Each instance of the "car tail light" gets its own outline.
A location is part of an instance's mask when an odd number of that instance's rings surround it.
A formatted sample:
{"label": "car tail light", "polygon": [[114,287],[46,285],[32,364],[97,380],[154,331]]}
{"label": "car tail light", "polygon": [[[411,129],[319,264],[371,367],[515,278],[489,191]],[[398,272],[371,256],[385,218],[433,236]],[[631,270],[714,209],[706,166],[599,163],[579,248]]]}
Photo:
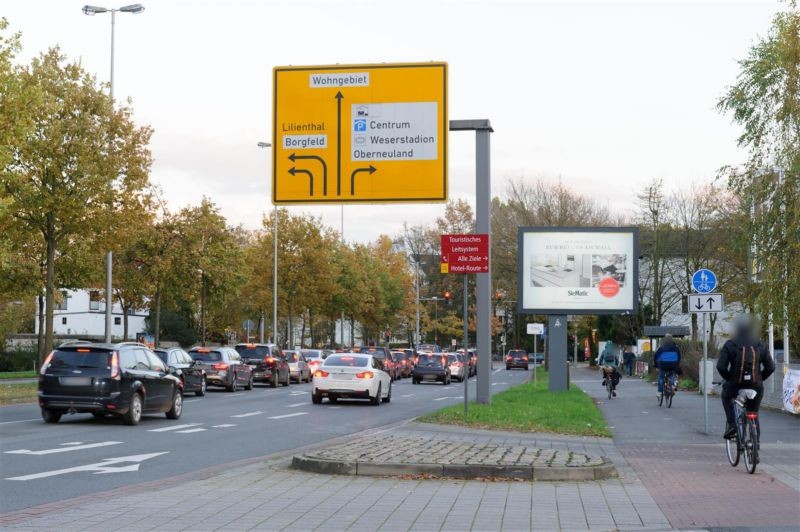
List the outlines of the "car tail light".
{"label": "car tail light", "polygon": [[314,377],[328,377],[330,374],[327,372],[322,370],[318,370],[314,372]]}
{"label": "car tail light", "polygon": [[106,408],[110,410],[114,410],[116,409],[116,405],[112,404],[105,404]]}
{"label": "car tail light", "polygon": [[224,363],[217,363],[219,364],[215,364],[211,367],[216,370],[224,370],[228,368],[228,364]]}
{"label": "car tail light", "polygon": [[121,378],[120,374],[119,359],[119,354],[117,351],[113,351],[111,357],[111,378],[115,380],[120,380]]}
{"label": "car tail light", "polygon": [[53,350],[46,358],[40,370],[40,374],[43,375],[45,374],[53,357],[54,353],[54,351]]}
{"label": "car tail light", "polygon": [[749,419],[757,419],[758,417],[758,413],[756,412],[747,412],[746,417]]}
{"label": "car tail light", "polygon": [[274,365],[276,360],[275,359],[274,357],[270,356],[266,357],[264,359],[265,364]]}
{"label": "car tail light", "polygon": [[513,360],[513,357],[509,355],[509,356],[506,357],[506,359],[510,361]]}
{"label": "car tail light", "polygon": [[522,359],[522,361],[526,361],[526,362],[528,361],[528,357],[527,356],[523,356]]}
{"label": "car tail light", "polygon": [[370,371],[366,371],[364,372],[358,373],[356,374],[356,378],[363,379],[370,379],[374,377],[374,373]]}

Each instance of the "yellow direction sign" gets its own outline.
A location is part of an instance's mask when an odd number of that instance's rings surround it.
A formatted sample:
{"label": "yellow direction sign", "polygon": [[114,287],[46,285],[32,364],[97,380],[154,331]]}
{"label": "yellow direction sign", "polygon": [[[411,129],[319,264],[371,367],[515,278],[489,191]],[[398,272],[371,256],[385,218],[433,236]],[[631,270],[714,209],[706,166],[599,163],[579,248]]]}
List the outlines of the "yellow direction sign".
{"label": "yellow direction sign", "polygon": [[421,63],[303,67],[276,67],[273,72],[273,204],[322,203],[437,202],[447,200],[447,63]]}

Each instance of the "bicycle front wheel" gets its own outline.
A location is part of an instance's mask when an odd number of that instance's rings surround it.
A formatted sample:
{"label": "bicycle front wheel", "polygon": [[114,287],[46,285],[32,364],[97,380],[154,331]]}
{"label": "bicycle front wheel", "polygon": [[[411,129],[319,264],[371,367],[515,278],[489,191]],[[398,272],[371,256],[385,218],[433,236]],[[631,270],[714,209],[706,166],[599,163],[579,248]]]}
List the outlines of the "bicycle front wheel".
{"label": "bicycle front wheel", "polygon": [[613,393],[613,383],[611,382],[611,378],[609,378],[606,386],[607,388],[608,399],[610,400],[612,397]]}
{"label": "bicycle front wheel", "polygon": [[753,421],[749,420],[745,427],[745,435],[743,443],[744,462],[747,472],[751,474],[755,472],[758,461],[758,438],[757,429]]}
{"label": "bicycle front wheel", "polygon": [[738,435],[733,438],[725,440],[727,456],[730,464],[734,467],[738,465],[740,458],[740,447],[738,443]]}

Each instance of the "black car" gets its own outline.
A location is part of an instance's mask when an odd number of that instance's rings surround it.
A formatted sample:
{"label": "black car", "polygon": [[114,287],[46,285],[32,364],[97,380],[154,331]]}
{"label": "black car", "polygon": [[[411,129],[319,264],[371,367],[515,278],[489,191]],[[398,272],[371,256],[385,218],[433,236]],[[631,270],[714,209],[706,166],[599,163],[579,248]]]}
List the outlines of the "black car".
{"label": "black car", "polygon": [[391,351],[388,347],[382,346],[361,346],[353,349],[353,353],[354,352],[372,355],[375,358],[383,365],[387,358],[391,360]]}
{"label": "black car", "polygon": [[291,370],[288,362],[284,354],[278,346],[274,344],[260,344],[243,343],[235,345],[235,348],[245,364],[249,365],[253,372],[253,377],[255,381],[267,383],[272,387],[277,387],[279,382],[285,386],[289,386],[291,378]]}
{"label": "black car", "polygon": [[189,352],[189,356],[195,361],[195,367],[204,371],[206,375],[207,385],[224,387],[230,392],[236,392],[241,385],[247,390],[253,390],[253,372],[249,365],[245,364],[239,355],[232,347],[194,347]]}
{"label": "black car", "polygon": [[59,347],[49,354],[40,370],[38,399],[44,421],[48,423],[57,423],[64,413],[90,413],[99,419],[110,414],[121,417],[126,425],[137,425],[144,413],[165,413],[168,419],[178,419],[182,413],[183,395],[181,380],[146,345],[132,342],[100,344],[78,343]]}
{"label": "black car", "polygon": [[198,396],[205,396],[207,388],[207,383],[205,371],[201,367],[197,366],[192,358],[182,348],[158,348],[153,350],[156,355],[170,368],[175,369],[175,375],[182,381],[184,393],[194,393]]}
{"label": "black car", "polygon": [[527,351],[523,350],[514,349],[509,351],[506,357],[506,369],[509,370],[513,368],[519,368],[523,369],[527,371],[529,368],[529,362],[528,355]]}
{"label": "black car", "polygon": [[447,355],[428,353],[421,353],[418,357],[417,363],[412,373],[412,384],[418,384],[423,381],[432,381],[437,382],[441,381],[445,385],[451,384],[451,375],[449,367]]}

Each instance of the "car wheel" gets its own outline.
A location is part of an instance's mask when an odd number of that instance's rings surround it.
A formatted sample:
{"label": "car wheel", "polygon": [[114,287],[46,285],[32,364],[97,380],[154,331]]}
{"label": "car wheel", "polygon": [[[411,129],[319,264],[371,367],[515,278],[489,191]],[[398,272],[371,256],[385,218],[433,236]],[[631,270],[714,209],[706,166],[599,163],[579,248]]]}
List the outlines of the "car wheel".
{"label": "car wheel", "polygon": [[196,393],[197,396],[203,396],[206,394],[207,388],[207,381],[205,376],[203,376],[201,380],[201,383],[200,388]]}
{"label": "car wheel", "polygon": [[277,388],[278,384],[278,376],[277,372],[273,372],[272,377],[270,383],[270,387],[275,388]]}
{"label": "car wheel", "polygon": [[234,393],[238,391],[238,383],[237,376],[234,374],[232,377],[232,381],[230,385],[226,389],[230,392],[234,392]]}
{"label": "car wheel", "polygon": [[525,371],[529,371],[529,367],[527,364],[525,367]]}
{"label": "car wheel", "polygon": [[322,402],[322,395],[318,391],[314,391],[312,394],[312,403],[315,404],[321,404]]}
{"label": "car wheel", "polygon": [[175,420],[180,418],[182,412],[183,396],[182,392],[178,389],[176,389],[173,395],[172,406],[166,413],[166,418]]}
{"label": "car wheel", "polygon": [[283,386],[287,387],[290,386],[290,381],[291,381],[289,372],[287,372],[285,382],[284,380]]}
{"label": "car wheel", "polygon": [[123,421],[126,425],[133,426],[137,425],[140,421],[142,416],[143,401],[141,393],[135,392],[132,397],[130,406],[127,413],[123,415]]}
{"label": "car wheel", "polygon": [[382,396],[382,390],[381,385],[380,383],[375,396],[370,398],[370,402],[373,406],[377,406],[381,404],[382,399],[381,394]]}
{"label": "car wheel", "polygon": [[41,410],[42,417],[45,423],[56,423],[61,419],[62,413],[54,410],[43,408]]}
{"label": "car wheel", "polygon": [[507,371],[510,371],[511,367],[507,365],[506,368]]}
{"label": "car wheel", "polygon": [[381,400],[385,403],[391,403],[392,387],[391,383],[390,383],[387,395],[386,397]]}
{"label": "car wheel", "polygon": [[253,390],[254,386],[254,380],[252,374],[251,374],[249,378],[248,383],[245,387],[245,389],[249,391]]}
{"label": "car wheel", "polygon": [[415,384],[419,384],[419,380],[413,377],[412,378],[412,384],[417,385]]}
{"label": "car wheel", "polygon": [[339,400],[338,399],[336,396],[330,395],[328,397],[329,402],[331,403],[335,403]]}

